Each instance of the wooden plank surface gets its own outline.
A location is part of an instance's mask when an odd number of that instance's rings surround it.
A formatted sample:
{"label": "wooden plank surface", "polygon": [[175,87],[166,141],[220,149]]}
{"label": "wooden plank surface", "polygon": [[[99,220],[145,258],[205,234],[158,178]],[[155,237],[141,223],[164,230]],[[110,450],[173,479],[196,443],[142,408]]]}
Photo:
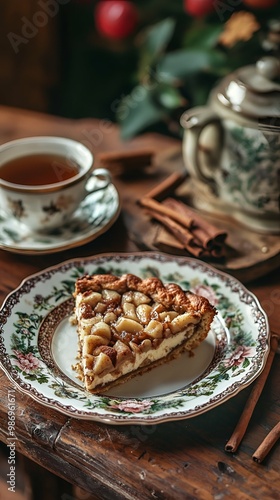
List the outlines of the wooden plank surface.
{"label": "wooden plank surface", "polygon": [[[260,440],[280,417],[279,407],[277,401],[279,394],[279,355],[275,363],[266,388],[238,453],[233,455],[225,453],[224,446],[238,418],[240,410],[249,395],[250,387],[223,405],[195,418],[181,421],[149,426],[113,426],[84,420],[72,419],[50,409],[42,407],[27,396],[17,392],[17,450],[48,469],[92,492],[105,499],[136,498],[143,500],[149,498],[186,499],[186,492],[194,498],[211,499],[220,491],[229,492],[233,499],[238,493],[240,498],[256,498],[252,494],[256,485],[263,498],[270,499],[277,498],[277,489],[279,485],[279,470],[280,450],[276,446],[262,467],[253,462],[251,457]],[[12,388],[11,384],[0,385],[0,416],[1,440],[6,441],[7,437],[2,431],[6,429],[5,406],[7,402],[7,389]]]}
{"label": "wooden plank surface", "polygon": [[[276,445],[261,466],[252,461],[252,454],[268,432],[280,419],[280,407],[279,403],[280,383],[279,377],[280,359],[277,354],[269,378],[245,436],[238,451],[233,454],[226,453],[224,447],[231,434],[252,387],[245,388],[235,397],[206,413],[191,419],[148,426],[115,426],[71,418],[38,403],[27,394],[16,389],[16,451],[23,454],[41,466],[89,492],[101,500],[138,499],[179,499],[209,499],[238,498],[242,500],[265,498],[269,500],[279,498],[280,484],[280,448]],[[114,180],[121,194],[122,206],[121,216],[111,229],[97,240],[82,247],[55,254],[40,256],[17,255],[0,250],[0,301],[28,275],[72,257],[84,256],[111,251],[133,251],[141,249],[132,232],[130,206],[167,175],[166,165],[160,164],[137,176],[114,176]],[[76,122],[2,108],[0,112],[0,142],[17,137],[46,134],[63,135],[87,142],[91,136],[91,146],[94,152],[118,149],[151,148],[158,154],[178,146],[177,141],[156,135],[142,136],[128,143],[122,141],[115,126],[105,132],[105,125],[95,120]],[[272,329],[280,333],[279,301],[280,293],[279,271],[274,271],[250,282],[248,288],[256,294],[267,312]],[[7,444],[7,404],[8,392],[15,387],[0,370],[0,440]]]}

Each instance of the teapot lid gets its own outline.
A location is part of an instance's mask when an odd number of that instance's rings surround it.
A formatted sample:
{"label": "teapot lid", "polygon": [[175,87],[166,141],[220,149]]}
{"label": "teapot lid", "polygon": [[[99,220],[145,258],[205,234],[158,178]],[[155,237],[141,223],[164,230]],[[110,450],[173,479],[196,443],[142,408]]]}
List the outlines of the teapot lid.
{"label": "teapot lid", "polygon": [[234,73],[225,78],[218,89],[215,97],[218,102],[224,106],[239,114],[244,118],[251,121],[258,121],[258,125],[273,130],[278,129],[280,125],[280,61],[277,57],[271,56],[265,56],[258,61],[255,65],[251,65],[241,68]]}

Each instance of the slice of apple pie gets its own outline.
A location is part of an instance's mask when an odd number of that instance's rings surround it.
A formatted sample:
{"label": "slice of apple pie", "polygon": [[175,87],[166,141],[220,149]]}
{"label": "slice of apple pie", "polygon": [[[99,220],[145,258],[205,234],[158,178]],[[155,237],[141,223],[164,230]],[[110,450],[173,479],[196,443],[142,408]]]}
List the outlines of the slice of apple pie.
{"label": "slice of apple pie", "polygon": [[79,351],[78,362],[74,367],[87,390],[98,394],[132,377],[177,357],[183,351],[192,351],[206,338],[216,311],[206,298],[194,294],[189,291],[184,291],[176,284],[164,284],[157,278],[141,279],[131,273],[118,277],[111,275],[86,275],[77,280],[74,294],[75,300],[74,321],[77,325]]}

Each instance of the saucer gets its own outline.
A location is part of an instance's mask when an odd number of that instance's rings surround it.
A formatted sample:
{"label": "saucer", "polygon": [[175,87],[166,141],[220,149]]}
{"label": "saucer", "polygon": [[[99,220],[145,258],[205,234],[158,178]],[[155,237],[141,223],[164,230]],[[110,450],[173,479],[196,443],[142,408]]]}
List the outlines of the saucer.
{"label": "saucer", "polygon": [[115,186],[111,183],[106,189],[88,195],[73,215],[70,221],[66,224],[49,232],[34,232],[21,223],[6,214],[0,210],[0,248],[14,253],[29,254],[35,254],[52,253],[57,252],[85,244],[95,239],[109,229],[116,220],[120,212],[120,201],[118,192]]}

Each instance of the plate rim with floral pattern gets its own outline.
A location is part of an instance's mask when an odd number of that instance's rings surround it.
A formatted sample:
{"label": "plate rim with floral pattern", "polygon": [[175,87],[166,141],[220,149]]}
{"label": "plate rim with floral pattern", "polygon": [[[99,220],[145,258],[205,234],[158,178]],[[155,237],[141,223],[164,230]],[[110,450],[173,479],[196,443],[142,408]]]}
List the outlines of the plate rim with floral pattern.
{"label": "plate rim with floral pattern", "polygon": [[73,215],[69,222],[64,225],[49,232],[33,232],[14,218],[7,215],[0,208],[0,249],[18,254],[49,254],[64,251],[88,243],[92,241],[108,230],[118,218],[121,209],[120,198],[117,188],[112,182],[104,190],[91,193],[84,200]]}
{"label": "plate rim with floral pattern", "polygon": [[[0,311],[0,365],[8,377],[21,391],[26,393],[39,402],[72,417],[98,421],[113,424],[151,424],[193,417],[210,410],[234,396],[254,381],[264,368],[269,351],[269,329],[268,318],[255,295],[251,292],[237,279],[199,260],[193,258],[173,256],[158,252],[131,252],[129,253],[104,253],[88,257],[71,259],[45,269],[24,279],[20,285],[7,296]],[[41,355],[38,343],[40,328],[49,313],[71,299],[75,280],[79,275],[87,273],[105,273],[111,272],[118,275],[128,272],[144,277],[157,276],[165,282],[175,282],[205,296],[215,305],[228,333],[228,340],[220,339],[218,360],[198,378],[184,387],[162,396],[119,398],[106,395],[94,395],[87,393],[84,389],[67,382],[55,372]],[[12,324],[12,335],[9,328]]]}

